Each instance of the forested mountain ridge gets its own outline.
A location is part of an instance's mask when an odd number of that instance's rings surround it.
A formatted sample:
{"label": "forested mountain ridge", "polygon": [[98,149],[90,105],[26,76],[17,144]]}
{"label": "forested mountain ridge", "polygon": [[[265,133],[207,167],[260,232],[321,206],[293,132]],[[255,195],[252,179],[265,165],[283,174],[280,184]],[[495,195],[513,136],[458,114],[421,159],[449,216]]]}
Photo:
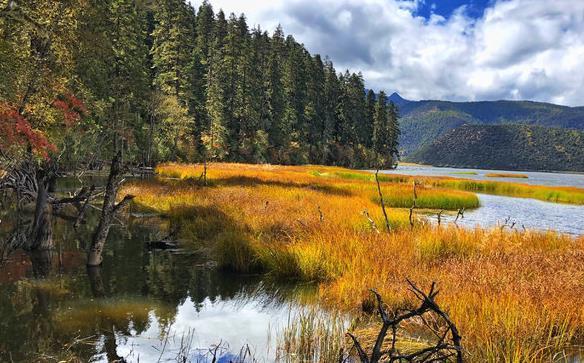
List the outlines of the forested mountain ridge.
{"label": "forested mountain ridge", "polygon": [[584,172],[584,131],[525,125],[464,125],[448,132],[409,156],[410,160],[431,165],[511,170],[543,170]]}
{"label": "forested mountain ridge", "polygon": [[402,154],[407,157],[422,147],[429,144],[437,138],[452,130],[465,124],[488,125],[511,124],[521,124],[584,130],[584,107],[570,107],[538,102],[524,101],[493,101],[471,102],[455,102],[428,100],[424,101],[410,101],[402,98],[395,93],[389,97],[399,108],[401,118],[400,122],[402,131],[400,142]]}
{"label": "forested mountain ridge", "polygon": [[116,0],[94,1],[68,0],[53,2],[34,0],[0,1],[0,136],[0,146],[5,158],[13,160],[33,155],[50,159],[53,154],[63,152],[59,159],[62,166],[90,165],[97,160],[109,160],[111,155],[121,151],[125,160],[150,165],[162,161],[226,161],[292,164],[315,163],[355,167],[390,166],[396,158],[399,131],[396,108],[383,97],[376,98],[374,92],[364,93],[364,77],[359,73],[338,73],[330,60],[311,54],[290,35],[286,36],[280,27],[270,34],[258,27],[249,29],[245,16],[216,12],[206,0],[197,10],[183,0]]}

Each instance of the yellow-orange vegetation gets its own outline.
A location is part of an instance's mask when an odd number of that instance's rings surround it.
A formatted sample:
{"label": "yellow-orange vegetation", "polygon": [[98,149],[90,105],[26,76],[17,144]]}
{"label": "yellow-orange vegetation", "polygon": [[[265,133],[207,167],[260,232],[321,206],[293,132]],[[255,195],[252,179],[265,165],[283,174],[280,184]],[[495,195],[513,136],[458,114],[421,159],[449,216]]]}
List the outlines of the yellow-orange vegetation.
{"label": "yellow-orange vegetation", "polygon": [[[222,267],[242,272],[262,271],[279,278],[318,282],[320,302],[340,310],[357,311],[369,303],[368,289],[377,288],[392,309],[413,303],[412,296],[407,293],[405,279],[410,278],[422,287],[436,280],[441,291],[438,301],[450,314],[462,333],[469,361],[516,362],[550,360],[553,355],[581,343],[584,337],[584,237],[575,238],[552,232],[528,232],[457,228],[453,226],[433,226],[418,217],[412,230],[409,225],[407,209],[389,208],[392,233],[385,232],[381,211],[376,201],[376,185],[367,177],[344,177],[338,173],[359,174],[345,169],[315,166],[287,167],[228,164],[211,164],[208,175],[209,185],[203,188],[198,181],[202,166],[168,164],[158,167],[159,179],[128,184],[124,192],[136,195],[135,202],[142,207],[168,215],[181,226],[181,237],[195,247],[209,250]],[[466,192],[427,187],[419,190],[420,195],[426,194],[436,208],[448,208],[457,203],[469,203],[477,197]],[[390,205],[401,206],[400,198],[411,197],[412,185],[382,182],[382,190]],[[364,215],[366,209],[375,223],[378,233]]]}
{"label": "yellow-orange vegetation", "polygon": [[488,173],[487,175],[486,173],[486,177],[497,178],[512,178],[527,179],[530,177],[526,174],[504,173]]}

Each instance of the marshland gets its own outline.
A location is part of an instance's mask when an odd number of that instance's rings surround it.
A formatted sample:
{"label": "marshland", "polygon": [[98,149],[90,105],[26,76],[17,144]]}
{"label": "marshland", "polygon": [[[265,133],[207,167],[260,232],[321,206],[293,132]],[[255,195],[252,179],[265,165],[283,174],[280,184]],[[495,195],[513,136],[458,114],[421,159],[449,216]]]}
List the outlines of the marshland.
{"label": "marshland", "polygon": [[[0,362],[363,363],[392,362],[581,362],[584,356],[584,201],[583,108],[572,104],[581,100],[578,72],[583,68],[567,43],[583,40],[569,29],[584,11],[578,2],[556,1],[551,13],[537,1],[480,1],[442,2],[390,0],[338,1],[107,0],[0,0]],[[496,39],[508,34],[533,34],[529,41],[567,37],[546,55],[561,61],[561,70],[546,69],[552,62],[538,56],[535,69],[527,66],[539,48],[519,42],[497,42],[505,52],[488,51],[485,26],[514,19],[512,32],[497,24]],[[563,22],[558,31],[539,37],[534,33],[544,23],[550,31],[555,20]],[[505,54],[521,56],[512,73],[503,68]],[[249,11],[250,15],[223,12],[224,4]],[[258,12],[270,15],[265,28],[259,26]],[[392,38],[401,31],[415,32],[404,38]],[[482,52],[497,54],[496,63]]]}
{"label": "marshland", "polygon": [[[345,334],[349,331],[370,347],[379,329],[370,288],[379,292],[388,311],[415,306],[417,297],[408,291],[407,279],[426,289],[434,281],[441,291],[437,300],[461,332],[465,358],[470,361],[531,361],[576,359],[583,338],[584,312],[579,304],[584,288],[584,241],[583,236],[510,224],[503,215],[490,226],[472,226],[456,215],[463,209],[467,215],[481,209],[479,197],[472,192],[448,188],[424,178],[417,179],[415,194],[411,177],[378,177],[391,230],[387,230],[374,173],[324,166],[284,166],[212,163],[205,165],[161,164],[153,177],[128,179],[119,194],[135,196],[130,205],[112,228],[102,269],[85,271],[84,242],[99,217],[90,211],[88,222],[75,232],[70,222],[55,220],[54,236],[59,248],[42,257],[28,251],[9,254],[0,271],[3,303],[3,349],[17,358],[87,360],[101,355],[111,359],[151,361],[195,357],[201,361],[212,358],[208,350],[218,346],[218,356],[238,359],[245,350],[250,361],[330,361],[342,349],[350,353],[352,344]],[[408,323],[397,341],[403,351],[427,344],[414,323]],[[11,237],[18,226],[12,215],[4,213],[2,238]],[[68,179],[58,184],[62,190],[74,190],[79,182]],[[22,340],[35,345],[32,351],[19,348]],[[206,167],[206,183],[200,178]],[[555,204],[559,208],[572,206]]]}

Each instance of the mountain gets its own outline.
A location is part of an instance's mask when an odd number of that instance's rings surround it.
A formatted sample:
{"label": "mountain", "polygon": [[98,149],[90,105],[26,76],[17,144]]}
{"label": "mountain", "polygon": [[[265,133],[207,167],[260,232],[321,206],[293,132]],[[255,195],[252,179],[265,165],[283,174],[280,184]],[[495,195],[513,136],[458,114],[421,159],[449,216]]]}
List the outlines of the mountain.
{"label": "mountain", "polygon": [[401,118],[400,122],[402,135],[400,141],[400,146],[402,154],[406,159],[410,159],[410,155],[433,142],[438,138],[452,130],[465,125],[529,125],[570,129],[584,130],[584,107],[570,107],[538,102],[524,101],[495,101],[473,102],[454,102],[430,100],[418,101],[412,101],[404,99],[399,94],[395,93],[388,98],[399,107]]}
{"label": "mountain", "polygon": [[473,125],[467,124],[448,131],[428,144],[413,153],[407,159],[411,161],[438,166],[446,166],[512,170],[527,170],[584,171],[584,131],[540,126],[524,125]]}

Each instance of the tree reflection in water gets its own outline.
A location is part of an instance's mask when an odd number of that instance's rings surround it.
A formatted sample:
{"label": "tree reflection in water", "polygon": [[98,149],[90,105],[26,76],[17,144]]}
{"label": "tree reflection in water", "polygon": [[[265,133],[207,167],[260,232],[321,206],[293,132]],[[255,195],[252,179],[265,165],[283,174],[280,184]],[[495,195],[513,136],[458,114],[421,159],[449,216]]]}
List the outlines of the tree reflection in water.
{"label": "tree reflection in water", "polygon": [[287,319],[290,302],[301,296],[313,296],[314,289],[311,285],[302,289],[270,284],[257,276],[233,275],[216,270],[204,255],[183,252],[149,251],[144,247],[146,242],[155,240],[168,231],[168,221],[155,218],[132,218],[126,226],[114,226],[107,244],[103,267],[86,269],[85,264],[85,246],[95,222],[95,216],[90,214],[87,224],[75,232],[70,222],[54,217],[52,233],[40,234],[52,237],[50,249],[27,249],[29,241],[21,236],[30,236],[30,223],[4,223],[0,229],[0,250],[4,259],[0,266],[0,361],[40,361],[78,359],[85,362],[94,359],[126,361],[157,361],[166,341],[164,357],[188,357],[187,361],[204,361],[210,347],[222,342],[219,352],[224,357],[234,357],[249,343],[252,351],[265,355],[269,328]]}

